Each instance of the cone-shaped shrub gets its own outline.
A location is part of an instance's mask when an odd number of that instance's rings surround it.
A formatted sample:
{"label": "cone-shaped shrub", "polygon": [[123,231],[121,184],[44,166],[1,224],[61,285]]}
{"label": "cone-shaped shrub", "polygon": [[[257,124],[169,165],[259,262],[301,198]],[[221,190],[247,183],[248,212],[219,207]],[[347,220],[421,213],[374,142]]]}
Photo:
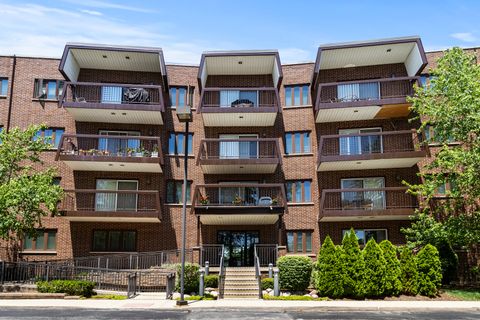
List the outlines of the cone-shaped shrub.
{"label": "cone-shaped shrub", "polygon": [[387,240],[383,240],[379,245],[383,253],[385,259],[386,265],[386,272],[385,276],[386,280],[384,291],[384,296],[396,296],[400,294],[402,288],[400,262],[397,257],[396,249],[391,242]]}
{"label": "cone-shaped shrub", "polygon": [[364,296],[364,275],[365,265],[362,253],[359,246],[357,237],[353,229],[346,233],[343,239],[342,244],[344,255],[343,259],[344,261],[345,271],[343,281],[344,295],[348,297],[354,297],[359,298]]}
{"label": "cone-shaped shrub", "polygon": [[400,255],[401,278],[402,288],[402,293],[408,295],[417,295],[417,285],[418,273],[417,269],[416,260],[412,252],[408,247],[404,247]]}
{"label": "cone-shaped shrub", "polygon": [[437,295],[442,279],[442,273],[441,264],[438,251],[433,245],[428,244],[423,248],[421,249],[416,258],[417,262],[418,278],[417,284],[418,286],[418,293],[425,296],[433,297]]}
{"label": "cone-shaped shrub", "polygon": [[319,295],[333,298],[337,298],[343,296],[343,263],[341,259],[343,253],[341,248],[335,246],[329,236],[327,236],[319,252],[318,258],[315,269],[314,285]]}
{"label": "cone-shaped shrub", "polygon": [[378,297],[382,296],[384,291],[386,279],[385,278],[386,269],[385,262],[382,251],[379,246],[374,239],[370,239],[363,250],[363,254],[365,265],[365,275],[364,279],[365,295],[369,297]]}

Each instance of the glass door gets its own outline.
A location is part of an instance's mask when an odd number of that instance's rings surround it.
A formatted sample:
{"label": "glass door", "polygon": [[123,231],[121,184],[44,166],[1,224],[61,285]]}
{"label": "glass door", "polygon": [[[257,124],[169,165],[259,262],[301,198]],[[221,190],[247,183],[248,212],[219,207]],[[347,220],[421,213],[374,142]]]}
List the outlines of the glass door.
{"label": "glass door", "polygon": [[[220,142],[220,159],[251,159],[258,158],[259,151],[258,148],[259,148],[258,141],[226,141],[224,142]],[[220,139],[236,139],[240,140],[243,139],[257,139],[259,135],[240,134],[235,135],[220,135]]]}
{"label": "glass door", "polygon": [[255,231],[252,232],[248,231],[219,231],[217,235],[218,244],[223,244],[225,247],[225,262],[227,266],[231,267],[254,266],[254,245],[259,242],[259,232]]}
{"label": "glass door", "polygon": [[98,132],[101,135],[110,136],[107,138],[100,138],[98,143],[100,151],[107,151],[113,155],[119,153],[123,153],[127,152],[127,149],[136,150],[140,149],[140,139],[123,139],[115,138],[115,136],[140,136],[140,132],[134,131],[118,131],[102,130]]}
{"label": "glass door", "polygon": [[[220,204],[232,205],[251,206],[257,205],[259,197],[258,196],[259,192],[257,187],[250,187],[247,185],[256,184],[257,182],[248,181],[244,181],[238,182],[230,181],[232,182],[219,182],[226,187],[219,187],[219,200]],[[245,184],[245,186],[239,187],[228,187],[229,184]]]}
{"label": "glass door", "polygon": [[378,135],[358,136],[358,134],[367,133],[371,133],[380,132],[383,130],[380,128],[362,128],[360,129],[349,129],[339,130],[339,135],[351,135],[351,137],[342,137],[339,139],[340,151],[340,155],[355,155],[377,153],[381,153],[383,149],[382,136]]}
{"label": "glass door", "polygon": [[[384,209],[386,204],[385,201],[385,191],[381,190],[379,191],[360,191],[342,192],[341,196],[342,200],[342,209]],[[352,189],[356,188],[361,189],[377,189],[384,188],[384,177],[374,177],[372,178],[365,178],[343,179],[341,181],[341,189]]]}
{"label": "glass door", "polygon": [[[96,193],[95,202],[95,211],[108,211],[112,212],[121,211],[137,211],[137,194],[129,193],[125,194],[113,193],[108,193]],[[99,179],[96,183],[96,190],[103,190],[116,191],[125,190],[138,190],[138,181],[130,180],[111,180]]]}

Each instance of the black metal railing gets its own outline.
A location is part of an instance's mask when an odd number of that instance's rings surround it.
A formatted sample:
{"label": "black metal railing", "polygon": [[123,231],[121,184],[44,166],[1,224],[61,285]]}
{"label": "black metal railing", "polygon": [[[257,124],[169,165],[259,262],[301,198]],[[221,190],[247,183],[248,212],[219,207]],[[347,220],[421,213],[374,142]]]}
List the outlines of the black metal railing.
{"label": "black metal railing", "polygon": [[224,245],[218,245],[214,244],[210,245],[206,244],[207,245],[202,245],[200,249],[200,264],[201,266],[205,266],[205,264],[208,260],[210,266],[216,267],[220,265],[222,261],[224,252]]}
{"label": "black metal railing", "polygon": [[261,268],[260,261],[260,260],[257,253],[256,246],[254,246],[254,262],[255,274],[257,281],[258,287],[259,293],[258,291],[259,296],[259,300],[263,298],[263,293],[261,281],[261,271],[260,266]]}
{"label": "black metal railing", "polygon": [[259,259],[259,264],[261,267],[265,267],[269,266],[270,262],[273,266],[276,266],[276,262],[278,257],[278,245],[276,244],[255,244],[255,252]]}
{"label": "black metal railing", "polygon": [[225,262],[225,248],[223,244],[221,254],[219,268],[219,280],[218,284],[219,288],[219,299],[223,299],[224,295],[225,279],[225,267],[226,269]]}

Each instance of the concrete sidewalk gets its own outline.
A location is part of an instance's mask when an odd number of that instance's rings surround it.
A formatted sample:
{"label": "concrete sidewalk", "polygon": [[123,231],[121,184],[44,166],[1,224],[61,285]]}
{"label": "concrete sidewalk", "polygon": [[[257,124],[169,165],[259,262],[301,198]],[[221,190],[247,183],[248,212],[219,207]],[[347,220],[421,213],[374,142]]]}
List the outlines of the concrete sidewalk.
{"label": "concrete sidewalk", "polygon": [[390,310],[418,311],[421,310],[459,310],[480,311],[480,301],[374,301],[292,301],[249,299],[226,299],[215,301],[189,301],[189,306],[177,307],[175,301],[162,299],[153,295],[140,295],[133,299],[127,300],[73,300],[53,299],[31,300],[0,300],[0,308],[9,307],[37,307],[42,308],[55,307],[59,308],[116,309],[161,309],[165,310],[196,309],[251,309],[259,310],[273,308],[277,311],[287,311],[311,309],[316,309],[326,311],[330,310],[345,311],[367,311]]}

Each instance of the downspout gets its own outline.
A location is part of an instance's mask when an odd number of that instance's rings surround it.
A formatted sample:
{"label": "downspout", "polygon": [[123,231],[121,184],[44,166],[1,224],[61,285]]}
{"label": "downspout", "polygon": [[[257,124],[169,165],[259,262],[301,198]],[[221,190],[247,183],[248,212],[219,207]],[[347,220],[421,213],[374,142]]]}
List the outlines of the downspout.
{"label": "downspout", "polygon": [[8,111],[6,128],[6,132],[9,132],[10,127],[11,123],[11,118],[13,103],[13,94],[15,77],[16,65],[16,55],[14,55],[13,58],[12,74],[11,79],[10,89],[9,102]]}

